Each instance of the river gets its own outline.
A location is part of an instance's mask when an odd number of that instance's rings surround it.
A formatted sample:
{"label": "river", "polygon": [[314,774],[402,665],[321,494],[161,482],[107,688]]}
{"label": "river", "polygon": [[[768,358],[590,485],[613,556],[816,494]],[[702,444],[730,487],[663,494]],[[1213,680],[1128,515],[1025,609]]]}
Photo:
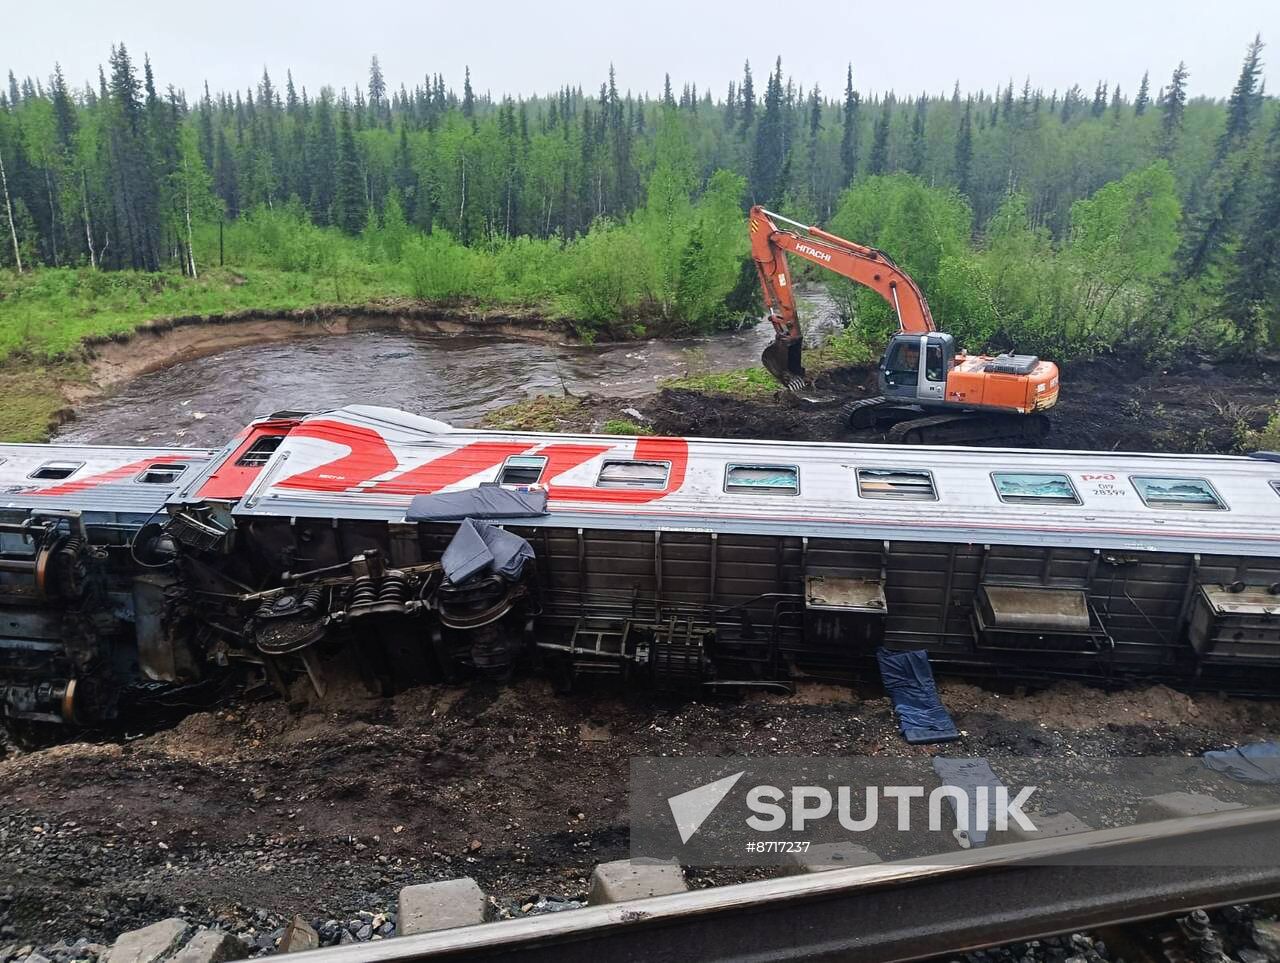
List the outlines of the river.
{"label": "river", "polygon": [[[104,397],[81,405],[76,420],[63,427],[53,440],[71,443],[220,446],[251,419],[281,409],[316,411],[357,403],[394,406],[460,425],[473,424],[487,412],[538,394],[569,392],[621,398],[641,395],[668,378],[758,365],[760,352],[773,338],[772,328],[764,322],[736,332],[679,341],[642,341],[590,346],[487,336],[425,336],[388,332],[322,337],[232,349],[141,376]],[[806,293],[803,306],[809,336],[818,336],[838,323],[831,303],[821,290]]]}

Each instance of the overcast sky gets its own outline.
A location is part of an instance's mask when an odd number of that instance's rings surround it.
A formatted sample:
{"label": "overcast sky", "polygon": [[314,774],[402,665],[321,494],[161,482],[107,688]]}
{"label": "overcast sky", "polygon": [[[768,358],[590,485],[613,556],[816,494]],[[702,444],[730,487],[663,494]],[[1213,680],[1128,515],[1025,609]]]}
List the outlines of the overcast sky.
{"label": "overcast sky", "polygon": [[14,6],[0,36],[0,63],[20,76],[47,77],[58,60],[72,83],[94,78],[113,41],[124,41],[139,62],[149,52],[161,87],[171,83],[194,94],[207,78],[212,90],[242,88],[257,82],[265,65],[282,88],[287,67],[306,88],[365,85],[371,55],[378,54],[390,87],[412,86],[428,72],[439,72],[460,92],[464,65],[470,65],[476,89],[499,95],[546,92],[568,82],[594,91],[614,63],[620,88],[659,94],[667,70],[677,90],[688,81],[723,98],[728,82],[741,76],[743,59],[751,59],[758,95],[776,55],[782,55],[784,70],[807,89],[816,81],[828,95],[843,91],[845,64],[851,61],[860,91],[949,92],[956,79],[967,92],[1026,79],[1048,90],[1109,80],[1132,96],[1145,68],[1151,70],[1153,95],[1181,59],[1189,65],[1191,95],[1228,95],[1249,40],[1261,31],[1271,63],[1280,66],[1280,0],[1077,0],[1051,4],[1029,0],[900,0],[896,2],[780,2],[776,0],[591,0],[417,0],[413,2],[313,0],[303,3],[233,0],[188,4],[165,0],[46,0]]}

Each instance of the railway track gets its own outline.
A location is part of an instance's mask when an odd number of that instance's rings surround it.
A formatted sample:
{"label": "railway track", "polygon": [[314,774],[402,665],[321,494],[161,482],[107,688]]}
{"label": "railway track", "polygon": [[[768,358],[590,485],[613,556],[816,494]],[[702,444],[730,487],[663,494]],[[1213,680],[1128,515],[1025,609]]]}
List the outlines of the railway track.
{"label": "railway track", "polygon": [[500,958],[608,963],[613,961],[847,959],[881,963],[949,955],[1025,940],[1140,921],[1207,908],[1280,897],[1280,806],[1237,810],[946,854],[928,860],[833,870],[800,877],[765,880],[541,916],[314,951],[298,958],[335,963],[366,961],[476,960]]}

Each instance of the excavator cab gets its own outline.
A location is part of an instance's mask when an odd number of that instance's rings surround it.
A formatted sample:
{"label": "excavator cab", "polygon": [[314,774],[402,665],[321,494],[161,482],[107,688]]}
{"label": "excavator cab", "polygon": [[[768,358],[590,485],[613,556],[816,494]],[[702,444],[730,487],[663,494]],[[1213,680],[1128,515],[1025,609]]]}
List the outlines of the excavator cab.
{"label": "excavator cab", "polygon": [[918,400],[922,402],[941,401],[945,398],[947,377],[955,354],[954,338],[948,334],[936,331],[923,334],[897,334],[891,339],[880,364],[878,381],[880,393],[887,398]]}

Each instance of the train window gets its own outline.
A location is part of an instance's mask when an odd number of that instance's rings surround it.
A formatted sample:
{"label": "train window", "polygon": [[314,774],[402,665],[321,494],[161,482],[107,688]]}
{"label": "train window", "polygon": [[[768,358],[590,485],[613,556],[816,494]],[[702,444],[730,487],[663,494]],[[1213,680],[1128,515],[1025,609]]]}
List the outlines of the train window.
{"label": "train window", "polygon": [[238,467],[260,467],[266,464],[270,457],[280,446],[285,436],[273,435],[259,437],[237,460],[235,464]]}
{"label": "train window", "polygon": [[858,493],[861,497],[906,500],[936,500],[937,496],[931,472],[923,470],[876,469],[858,469],[857,474]]}
{"label": "train window", "polygon": [[28,476],[33,479],[52,480],[59,480],[68,478],[84,464],[83,462],[64,462],[52,461],[44,464],[39,467]]}
{"label": "train window", "polygon": [[152,465],[137,477],[138,482],[148,484],[173,484],[188,466],[183,463],[158,463]]}
{"label": "train window", "polygon": [[499,484],[519,486],[537,484],[547,463],[547,458],[543,456],[530,456],[516,455],[507,457],[499,476]]}
{"label": "train window", "polygon": [[799,494],[798,468],[793,466],[742,464],[729,464],[726,469],[724,490],[729,493],[754,493],[792,495]]}
{"label": "train window", "polygon": [[993,472],[991,476],[998,496],[1001,501],[1008,503],[1039,504],[1064,504],[1079,505],[1081,502],[1068,476],[1057,473],[1033,473]]}
{"label": "train window", "polygon": [[670,462],[644,461],[628,461],[610,460],[604,462],[595,485],[600,488],[645,489],[661,490],[666,488],[670,469]]}
{"label": "train window", "polygon": [[1144,476],[1131,476],[1131,480],[1140,497],[1148,507],[1196,510],[1221,510],[1227,507],[1207,480],[1195,478]]}

